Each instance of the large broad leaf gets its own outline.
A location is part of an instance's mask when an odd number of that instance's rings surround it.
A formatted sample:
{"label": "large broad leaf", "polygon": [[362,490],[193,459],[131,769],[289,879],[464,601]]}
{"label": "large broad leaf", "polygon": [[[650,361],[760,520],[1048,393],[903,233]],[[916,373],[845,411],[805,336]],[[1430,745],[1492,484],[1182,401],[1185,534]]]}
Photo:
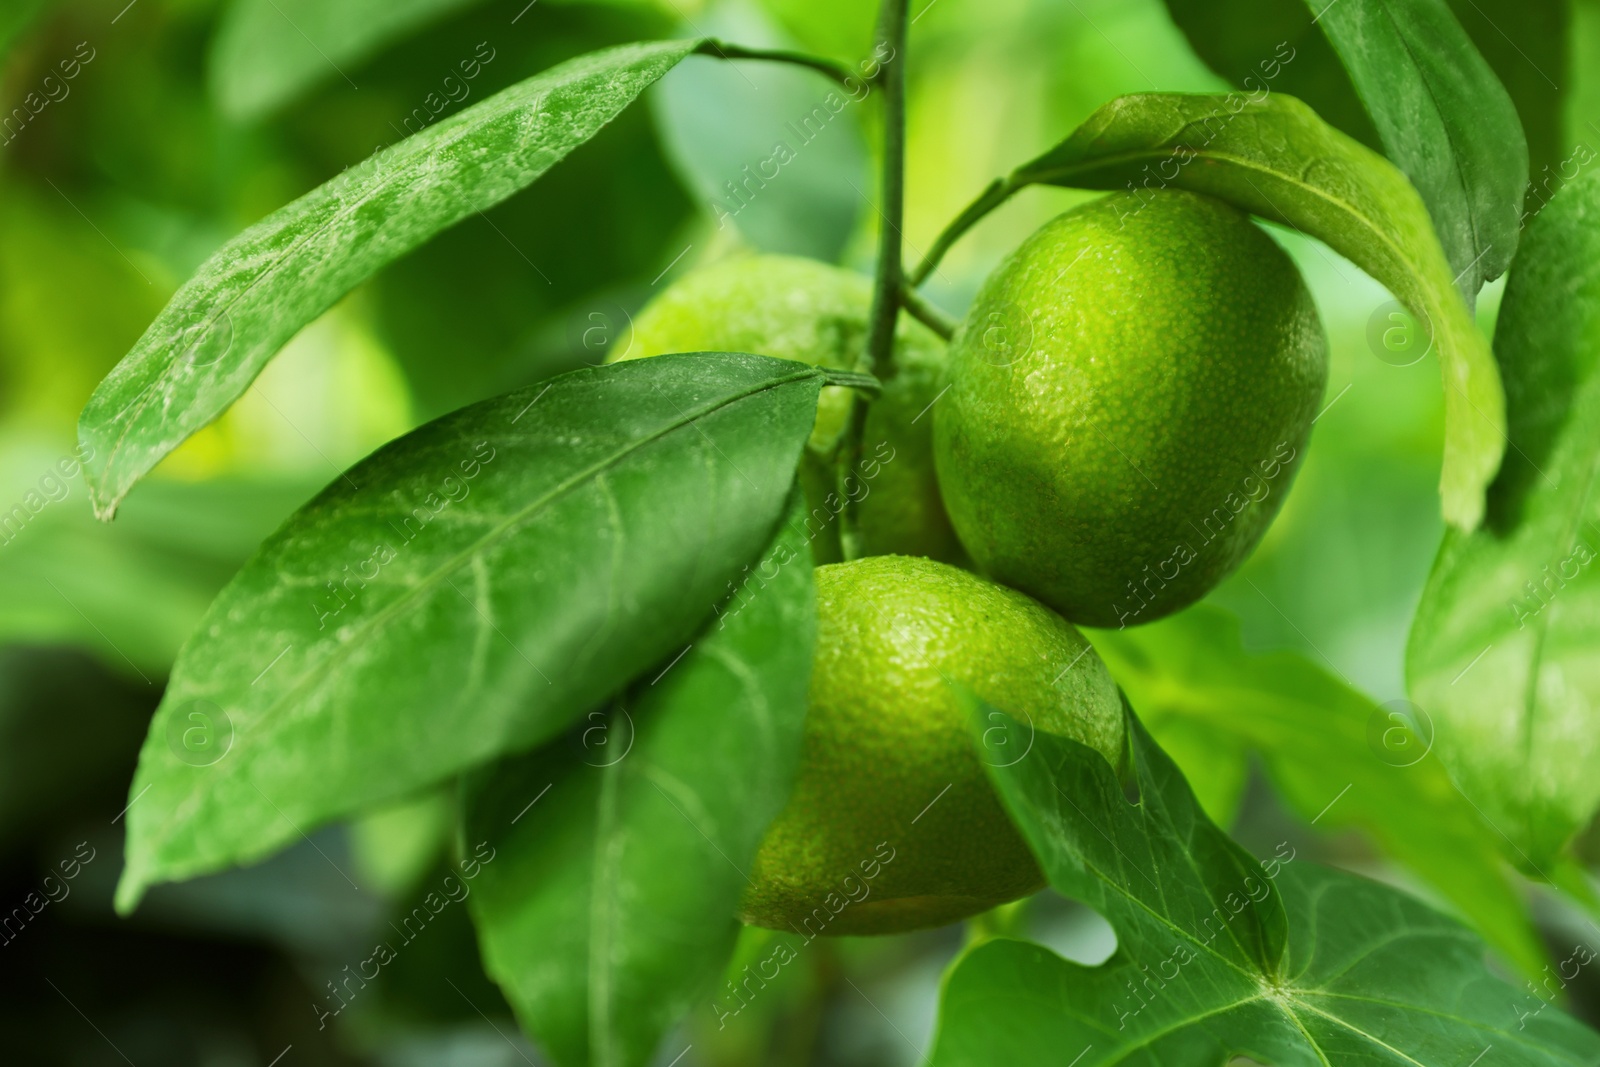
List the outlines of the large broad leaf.
{"label": "large broad leaf", "polygon": [[544,385],[469,407],[408,434],[350,470],[271,536],[216,601],[179,657],[131,786],[127,858],[117,905],[129,910],[147,885],[259,858],[325,821],[410,793],[485,760],[546,741],[661,657],[678,652],[773,533],[813,418],[823,371],[751,355],[667,356],[569,373]]}
{"label": "large broad leaf", "polygon": [[1600,657],[1594,653],[1600,638],[1600,498],[1596,478],[1600,457],[1600,175],[1590,173],[1565,188],[1529,227],[1509,279],[1497,326],[1496,349],[1506,376],[1511,449],[1491,492],[1486,528],[1471,535],[1447,533],[1415,619],[1409,643],[1407,671],[1412,698],[1437,722],[1437,749],[1459,784],[1512,843],[1511,857],[1531,873],[1547,875],[1564,845],[1600,806]]}
{"label": "large broad leaf", "polygon": [[1517,109],[1446,0],[1209,0],[1167,0],[1169,9],[1198,52],[1218,72],[1254,94],[1283,91],[1300,96],[1330,122],[1386,154],[1412,180],[1428,209],[1461,290],[1470,300],[1484,281],[1502,274],[1515,250],[1528,171],[1526,144]]}
{"label": "large broad leaf", "polygon": [[435,20],[477,4],[483,0],[235,0],[228,7],[216,31],[210,61],[211,92],[223,112],[236,119],[252,119],[270,113],[319,83],[349,78],[358,64],[389,44]]}
{"label": "large broad leaf", "polygon": [[[992,940],[961,958],[946,983],[934,1066],[1139,1064],[1154,1067],[1216,1067],[1237,1054],[1274,1067],[1468,1064],[1492,1047],[1498,1062],[1526,1065],[1591,1065],[1600,1055],[1600,1036],[1490,974],[1481,943],[1458,924],[1393,889],[1281,855],[1258,864],[1205,818],[1176,768],[1131,715],[1129,721],[1138,803],[1130,804],[1106,760],[1076,742],[1039,732],[1028,757],[990,773],[1054,887],[1102,912],[1116,930],[1119,948],[1100,968],[1071,964],[1038,945]],[[978,729],[997,729],[991,715],[978,720]]]}
{"label": "large broad leaf", "polygon": [[[1501,857],[1500,839],[1453,786],[1440,760],[1429,752],[1430,737],[1413,733],[1400,709],[1383,708],[1300,655],[1286,652],[1250,656],[1242,647],[1237,619],[1222,610],[1203,605],[1150,625],[1122,631],[1085,631],[1155,736],[1170,751],[1192,784],[1210,777],[1212,752],[1201,747],[1192,764],[1184,757],[1197,734],[1257,755],[1275,787],[1296,813],[1324,829],[1357,827],[1454,905],[1496,948],[1528,974],[1537,974],[1547,960]],[[1177,748],[1165,741],[1170,732],[1179,743]]]}
{"label": "large broad leaf", "polygon": [[94,393],[80,418],[80,439],[98,457],[90,472],[97,513],[108,518],[132,484],[191,434],[214,419],[247,388],[270,357],[299,330],[377,270],[460,220],[500,202],[527,185],[594,134],[698,45],[688,40],[622,46],[584,56],[532,77],[367,159],[239,235],[203,264]]}
{"label": "large broad leaf", "polygon": [[561,1065],[643,1066],[663,1037],[720,976],[738,934],[736,910],[761,835],[785,802],[799,758],[815,622],[803,499],[796,493],[787,522],[753,574],[746,606],[718,620],[658,676],[647,673],[608,718],[595,712],[580,737],[476,775],[468,790],[466,841],[489,841],[497,856],[477,886],[473,910],[487,967],[503,988],[527,1030]]}
{"label": "large broad leaf", "polygon": [[1455,274],[1440,247],[1423,204],[1404,175],[1386,161],[1325,123],[1301,101],[1276,93],[1257,103],[1238,96],[1135,94],[1107,103],[1059,146],[1017,170],[997,188],[1010,191],[1034,183],[1123,190],[1128,212],[1137,211],[1149,191],[1172,186],[1209,194],[1324,241],[1388,288],[1430,327],[1440,359],[1445,389],[1446,429],[1441,490],[1445,519],[1469,530],[1481,521],[1484,489],[1497,470],[1504,445],[1504,400],[1493,355],[1455,287]]}

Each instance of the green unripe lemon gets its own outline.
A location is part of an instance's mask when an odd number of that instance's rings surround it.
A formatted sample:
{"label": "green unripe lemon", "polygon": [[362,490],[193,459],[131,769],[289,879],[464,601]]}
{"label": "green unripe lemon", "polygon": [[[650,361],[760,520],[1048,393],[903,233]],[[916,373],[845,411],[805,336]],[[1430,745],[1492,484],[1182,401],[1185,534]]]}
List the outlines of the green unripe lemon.
{"label": "green unripe lemon", "polygon": [[1041,873],[993,790],[982,762],[1009,763],[1023,757],[1032,736],[1006,737],[980,749],[953,686],[962,686],[1032,729],[1073,737],[1120,764],[1124,729],[1117,690],[1100,658],[1069,623],[1029,597],[952,566],[914,557],[876,556],[816,569],[818,633],[800,769],[790,800],[760,845],[741,913],[746,922],[811,935],[890,933],[955,921],[1030,893],[1043,885]]}
{"label": "green unripe lemon", "polygon": [[1126,197],[1102,198],[1061,215],[1036,232],[988,277],[951,346],[947,393],[935,410],[936,460],[944,502],[964,546],[986,574],[1028,592],[1077,623],[1111,627],[1149,622],[1198,600],[1249,555],[1281,505],[1299,463],[1326,381],[1326,342],[1311,297],[1289,257],[1241,212],[1212,198],[1165,190],[1130,211]]}
{"label": "green unripe lemon", "polygon": [[[725,260],[691,273],[650,302],[637,317],[621,358],[630,359],[675,352],[712,351],[746,352],[839,369],[853,369],[865,348],[871,300],[870,281],[856,273],[802,257],[763,255]],[[926,411],[937,395],[946,352],[944,343],[923,325],[902,316],[896,336],[897,373],[872,406],[864,432],[860,481],[851,486],[859,501],[857,516],[863,554],[903,553],[953,561],[965,560],[940,500],[932,453],[932,416]],[[803,475],[815,528],[830,524],[843,504],[834,484],[831,456],[850,420],[851,390],[826,386],[821,396]]]}

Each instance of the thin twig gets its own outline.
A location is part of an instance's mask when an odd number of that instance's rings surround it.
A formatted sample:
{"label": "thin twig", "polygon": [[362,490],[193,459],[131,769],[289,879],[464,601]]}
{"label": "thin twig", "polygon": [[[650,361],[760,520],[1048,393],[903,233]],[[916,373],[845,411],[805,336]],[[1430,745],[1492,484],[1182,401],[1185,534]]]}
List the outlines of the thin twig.
{"label": "thin twig", "polygon": [[908,280],[912,287],[920,286],[934,270],[947,252],[972,226],[1005,202],[1025,185],[1007,177],[994,181],[938,236],[920,264],[911,273]]}
{"label": "thin twig", "polygon": [[951,340],[959,321],[931,303],[910,285],[902,283],[900,291],[900,300],[906,311],[927,326],[946,341]]}
{"label": "thin twig", "polygon": [[731,60],[755,60],[781,62],[804,67],[820,73],[853,92],[863,86],[864,80],[857,76],[847,67],[824,58],[794,51],[754,48],[709,38],[695,50],[696,54]]}

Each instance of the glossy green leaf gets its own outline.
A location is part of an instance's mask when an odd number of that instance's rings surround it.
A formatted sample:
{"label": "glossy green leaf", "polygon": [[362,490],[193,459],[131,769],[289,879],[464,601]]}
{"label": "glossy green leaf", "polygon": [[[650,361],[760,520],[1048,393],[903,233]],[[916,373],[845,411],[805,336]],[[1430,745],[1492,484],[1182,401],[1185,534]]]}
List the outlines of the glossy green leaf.
{"label": "glossy green leaf", "polygon": [[1503,273],[1515,250],[1528,171],[1526,143],[1516,107],[1445,0],[1302,0],[1228,0],[1224,3],[1168,0],[1169,9],[1204,59],[1226,77],[1255,94],[1270,90],[1300,96],[1328,121],[1388,156],[1410,179],[1426,204],[1461,291],[1471,300],[1484,282]]}
{"label": "glossy green leaf", "polygon": [[529,1032],[561,1065],[644,1066],[664,1036],[712,986],[724,968],[740,928],[735,913],[760,837],[785,802],[798,764],[815,627],[809,548],[804,530],[804,503],[797,493],[785,524],[753,573],[747,605],[718,619],[657,677],[649,670],[609,716],[593,711],[580,736],[474,776],[469,784],[466,841],[489,841],[497,853],[472,898],[484,959]]}
{"label": "glossy green leaf", "polygon": [[1511,449],[1490,494],[1487,525],[1475,534],[1447,533],[1414,622],[1408,649],[1408,683],[1412,697],[1437,723],[1437,750],[1459,784],[1511,843],[1510,857],[1532,874],[1549,877],[1560,850],[1600,805],[1600,780],[1594,772],[1600,751],[1600,659],[1594,651],[1600,636],[1600,497],[1595,480],[1600,457],[1600,176],[1591,172],[1566,187],[1530,225],[1508,281],[1497,324],[1496,350],[1506,377]]}
{"label": "glossy green leaf", "polygon": [[1504,443],[1504,400],[1493,355],[1455,287],[1455,274],[1439,245],[1424,205],[1404,175],[1386,161],[1324,123],[1303,102],[1275,93],[1257,102],[1238,96],[1135,94],[1107,103],[1058,147],[1018,169],[1001,187],[1008,190],[1036,183],[1121,190],[1128,212],[1138,211],[1146,191],[1172,186],[1212,195],[1321,240],[1368,272],[1431,327],[1442,369],[1446,406],[1446,431],[1441,489],[1445,518],[1468,530],[1481,521],[1484,491],[1499,465]]}
{"label": "glossy green leaf", "polygon": [[587,369],[453,413],[392,443],[347,472],[273,534],[218,598],[179,657],[131,786],[127,858],[117,903],[127,911],[148,885],[258,859],[323,822],[405,795],[496,756],[530,748],[554,736],[653,662],[679,650],[773,533],[812,422],[824,372],[808,366],[752,356],[697,353]]}
{"label": "glossy green leaf", "polygon": [[[1393,889],[1295,859],[1291,851],[1259,864],[1206,819],[1177,769],[1130,714],[1129,723],[1138,803],[1130,803],[1109,764],[1094,751],[1068,739],[1037,733],[1029,756],[990,773],[1054,887],[1102,912],[1117,932],[1118,950],[1099,968],[1069,963],[1040,946],[1002,939],[988,941],[959,960],[945,985],[934,1067],[997,1064],[1091,1067],[1102,1064],[1217,1067],[1237,1055],[1277,1067],[1468,1064],[1491,1048],[1504,1064],[1578,1066],[1600,1057],[1600,1037],[1539,1001],[1492,976],[1479,941],[1453,921]],[[995,730],[998,713],[986,708],[978,728]]]}
{"label": "glossy green leaf", "polygon": [[270,113],[322,82],[343,80],[356,92],[360,84],[351,78],[360,63],[384,47],[444,17],[477,4],[483,0],[233,0],[217,27],[209,63],[212,96],[225,114],[237,119],[254,119]]}
{"label": "glossy green leaf", "polygon": [[1203,62],[1237,88],[1255,94],[1265,88],[1301,99],[1332,125],[1376,151],[1382,152],[1382,141],[1337,54],[1303,2],[1282,0],[1163,0],[1170,15]]}
{"label": "glossy green leaf", "polygon": [[[1210,763],[1185,760],[1185,740],[1194,733],[1234,744],[1258,757],[1274,786],[1297,814],[1325,830],[1358,828],[1458,909],[1492,945],[1528,974],[1537,974],[1547,959],[1503,861],[1498,836],[1456,790],[1439,760],[1428,751],[1432,738],[1412,733],[1401,710],[1380,706],[1297,653],[1247,654],[1241,644],[1237,619],[1225,612],[1202,604],[1176,616],[1134,629],[1086,632],[1155,737],[1167,747],[1192,784],[1210,777]],[[1165,743],[1170,731],[1178,734],[1179,747]]]}
{"label": "glossy green leaf", "polygon": [[1452,11],[1510,97],[1520,119],[1528,147],[1530,192],[1524,210],[1533,210],[1551,196],[1560,182],[1572,178],[1571,172],[1561,175],[1561,167],[1572,151],[1564,132],[1564,113],[1573,74],[1569,57],[1572,16],[1570,0],[1449,0]]}
{"label": "glossy green leaf", "polygon": [[498,203],[530,183],[589,138],[698,45],[689,39],[623,46],[583,56],[534,76],[374,155],[245,231],[212,256],[184,286],[92,396],[80,419],[80,440],[98,456],[90,470],[96,511],[107,518],[134,483],[187,437],[213,420],[249,386],[264,365],[295,333],[380,268],[462,219]]}
{"label": "glossy green leaf", "polygon": [[1483,281],[1500,276],[1512,260],[1520,231],[1522,201],[1528,177],[1527,144],[1514,105],[1494,74],[1455,19],[1446,0],[1341,0],[1332,4],[1317,3],[1319,25],[1341,57],[1391,159],[1409,177],[1428,206],[1441,243],[1456,274],[1458,288],[1471,299]]}

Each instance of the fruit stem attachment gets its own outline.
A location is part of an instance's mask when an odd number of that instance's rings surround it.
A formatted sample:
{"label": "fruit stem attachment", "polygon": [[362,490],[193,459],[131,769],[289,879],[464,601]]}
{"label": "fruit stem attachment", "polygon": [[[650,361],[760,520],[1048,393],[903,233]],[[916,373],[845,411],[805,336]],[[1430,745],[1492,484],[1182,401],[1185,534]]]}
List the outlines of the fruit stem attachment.
{"label": "fruit stem attachment", "polygon": [[824,373],[825,385],[850,388],[861,391],[874,399],[882,392],[882,384],[876,377],[865,373],[832,369],[827,369]]}
{"label": "fruit stem attachment", "polygon": [[914,288],[921,285],[936,268],[946,253],[967,231],[989,213],[999,207],[1028,183],[1017,181],[1014,176],[995,180],[941,232],[921,262],[909,276],[909,285]]}
{"label": "fruit stem attachment", "polygon": [[900,300],[907,312],[926,325],[947,342],[952,339],[958,321],[930,302],[903,280],[900,289]]}
{"label": "fruit stem attachment", "polygon": [[823,58],[795,51],[754,48],[727,42],[712,38],[706,40],[695,49],[693,53],[728,60],[757,60],[779,62],[800,66],[820,73],[852,92],[859,90],[864,80],[842,65]]}

